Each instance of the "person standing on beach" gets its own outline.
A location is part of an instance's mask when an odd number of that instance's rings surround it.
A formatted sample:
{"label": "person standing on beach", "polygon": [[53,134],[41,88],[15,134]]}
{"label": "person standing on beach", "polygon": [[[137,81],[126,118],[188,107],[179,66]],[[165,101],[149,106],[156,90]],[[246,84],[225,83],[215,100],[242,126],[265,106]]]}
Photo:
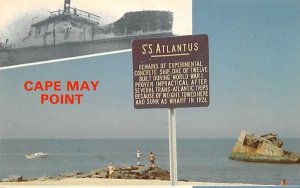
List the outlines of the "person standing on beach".
{"label": "person standing on beach", "polygon": [[113,164],[111,162],[107,168],[107,177],[111,179],[113,174],[115,170],[115,167],[111,165]]}
{"label": "person standing on beach", "polygon": [[151,164],[148,166],[153,167],[155,166],[155,159],[156,159],[154,154],[152,153],[154,152],[150,152],[149,156],[148,154],[148,159],[150,163]]}
{"label": "person standing on beach", "polygon": [[285,179],[283,179],[280,183],[281,186],[283,186],[287,185],[287,183]]}
{"label": "person standing on beach", "polygon": [[141,154],[139,150],[137,152],[137,163],[138,167],[140,164],[140,160]]}

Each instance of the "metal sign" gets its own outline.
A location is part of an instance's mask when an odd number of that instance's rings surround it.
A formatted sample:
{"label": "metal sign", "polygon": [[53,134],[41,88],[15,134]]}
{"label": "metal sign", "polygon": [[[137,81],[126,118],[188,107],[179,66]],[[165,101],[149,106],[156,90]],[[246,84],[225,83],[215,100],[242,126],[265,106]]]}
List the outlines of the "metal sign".
{"label": "metal sign", "polygon": [[169,113],[168,117],[169,123],[169,141],[170,175],[171,185],[177,185],[177,154],[176,131],[176,126],[175,107],[200,107],[209,105],[209,68],[208,45],[208,35],[193,35],[191,36],[185,36],[136,40],[132,42],[133,67],[134,107],[138,109],[147,108],[169,108]]}
{"label": "metal sign", "polygon": [[147,108],[166,108],[189,107],[204,107],[209,105],[209,67],[208,44],[208,35],[192,35],[190,36],[184,36],[146,39],[134,40],[132,44],[133,64],[133,77],[134,99],[134,107],[138,109]]}

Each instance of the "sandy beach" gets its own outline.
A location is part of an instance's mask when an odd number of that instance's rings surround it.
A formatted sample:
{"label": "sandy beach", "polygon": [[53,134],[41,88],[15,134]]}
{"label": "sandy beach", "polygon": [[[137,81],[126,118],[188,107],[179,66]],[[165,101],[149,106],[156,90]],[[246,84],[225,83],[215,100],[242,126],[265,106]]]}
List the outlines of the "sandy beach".
{"label": "sandy beach", "polygon": [[[63,178],[65,179],[57,180],[50,180],[42,181],[38,180],[25,182],[0,182],[0,186],[14,186],[18,185],[29,186],[40,185],[44,186],[51,185],[59,185],[64,186],[68,185],[81,186],[87,185],[108,186],[106,185],[115,186],[125,186],[134,185],[138,186],[143,185],[167,186],[170,185],[170,181],[154,180],[147,180],[129,179],[131,180],[125,179],[110,179],[90,178]],[[252,184],[230,183],[224,183],[202,182],[184,182],[178,181],[178,185],[184,186],[201,185],[218,186],[239,185],[247,186],[248,185],[254,185]]]}

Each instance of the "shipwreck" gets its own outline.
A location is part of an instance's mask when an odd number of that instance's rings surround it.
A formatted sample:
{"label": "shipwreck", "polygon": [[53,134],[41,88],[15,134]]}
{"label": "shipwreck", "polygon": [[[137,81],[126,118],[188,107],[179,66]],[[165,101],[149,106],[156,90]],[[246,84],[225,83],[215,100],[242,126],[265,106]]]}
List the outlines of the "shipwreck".
{"label": "shipwreck", "polygon": [[265,135],[259,136],[249,133],[245,131],[242,131],[239,136],[235,145],[228,159],[250,162],[254,162],[275,163],[300,163],[300,154],[284,150],[282,147],[283,143],[279,137],[275,134],[271,133]]}
{"label": "shipwreck", "polygon": [[106,52],[126,49],[130,49],[132,40],[135,39],[172,36],[173,18],[173,13],[169,11],[155,10],[147,10],[131,12],[127,12],[119,19],[112,23],[104,25],[100,23],[100,16],[86,11],[71,7],[71,0],[65,0],[63,9],[50,12],[49,17],[31,24],[29,32],[24,34],[24,38],[20,41],[15,43],[10,43],[8,38],[5,42],[0,43],[0,67],[5,66],[42,61],[70,57]]}

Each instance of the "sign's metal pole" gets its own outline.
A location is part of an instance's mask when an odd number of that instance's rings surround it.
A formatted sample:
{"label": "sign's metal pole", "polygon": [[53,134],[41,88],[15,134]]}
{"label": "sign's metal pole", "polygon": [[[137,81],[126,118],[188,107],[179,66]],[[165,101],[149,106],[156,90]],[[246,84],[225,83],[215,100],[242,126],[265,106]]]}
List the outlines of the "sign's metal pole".
{"label": "sign's metal pole", "polygon": [[169,156],[170,162],[170,175],[171,185],[173,186],[177,185],[177,152],[176,133],[176,121],[175,112],[175,108],[169,108],[168,112],[169,122],[169,152],[170,158]]}

